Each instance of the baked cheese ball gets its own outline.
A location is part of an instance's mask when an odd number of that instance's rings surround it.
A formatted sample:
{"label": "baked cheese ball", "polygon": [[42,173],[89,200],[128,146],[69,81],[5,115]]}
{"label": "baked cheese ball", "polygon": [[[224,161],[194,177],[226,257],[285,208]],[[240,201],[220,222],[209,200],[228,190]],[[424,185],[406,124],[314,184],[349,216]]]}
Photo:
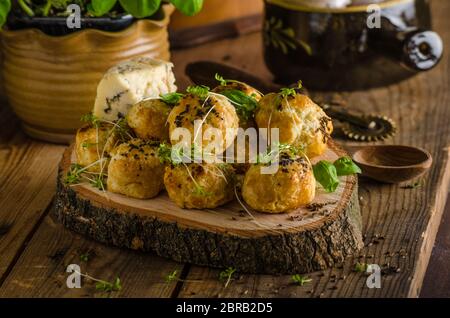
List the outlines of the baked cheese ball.
{"label": "baked cheese ball", "polygon": [[[190,133],[190,144],[202,145],[204,150],[212,141],[219,143],[215,151],[211,151],[216,154],[220,154],[224,152],[226,148],[232,144],[237,134],[237,129],[239,125],[239,119],[235,109],[225,97],[220,95],[210,95],[204,100],[191,94],[186,94],[180,101],[171,111],[168,117],[169,129],[169,134],[172,145],[179,142],[174,133],[177,128],[186,128]],[[221,140],[207,140],[205,135],[209,128],[214,128],[221,132]],[[197,128],[194,132],[194,124],[197,120],[201,129]],[[231,128],[231,130],[226,129]]]}
{"label": "baked cheese ball", "polygon": [[315,195],[315,180],[310,162],[303,156],[295,156],[285,153],[280,154],[279,165],[277,172],[273,174],[262,174],[261,171],[262,164],[252,165],[245,174],[242,186],[242,195],[245,202],[252,208],[260,212],[273,213],[280,213],[295,209],[301,206],[311,203]]}
{"label": "baked cheese ball", "polygon": [[[249,85],[245,83],[235,81],[232,82],[229,82],[225,85],[220,85],[214,88],[212,92],[219,93],[219,94],[227,90],[238,90],[242,92],[248,96],[253,97],[257,102],[261,99],[263,95],[256,89]],[[251,116],[246,116],[238,111],[237,112],[239,119],[239,127],[246,129],[252,127],[256,127],[256,124],[254,120],[254,114],[251,114]]]}
{"label": "baked cheese ball", "polygon": [[265,95],[261,100],[255,116],[256,122],[259,128],[279,128],[279,142],[303,148],[307,157],[314,157],[320,155],[326,150],[328,141],[333,130],[332,121],[319,106],[312,101],[307,95],[297,94],[285,97],[275,93]]}
{"label": "baked cheese ball", "polygon": [[231,166],[226,164],[189,163],[189,164],[170,165],[166,167],[164,178],[165,187],[170,198],[181,208],[204,209],[218,207],[232,200],[234,196],[235,175]]}
{"label": "baked cheese ball", "polygon": [[127,121],[129,126],[134,132],[138,138],[145,140],[168,141],[169,139],[169,129],[167,123],[167,118],[172,108],[160,99],[146,99],[132,106],[129,111],[127,117]]}
{"label": "baked cheese ball", "polygon": [[84,167],[89,167],[87,170],[91,172],[106,172],[111,151],[120,143],[120,137],[114,125],[101,122],[97,126],[91,125],[86,125],[78,129],[76,136],[75,147],[78,164]]}
{"label": "baked cheese ball", "polygon": [[135,138],[126,143],[123,143],[114,149],[108,168],[107,189],[112,192],[122,194],[132,198],[145,199],[149,199],[157,196],[164,187],[163,177],[164,175],[164,166],[160,161],[158,154],[158,148],[155,143]]}

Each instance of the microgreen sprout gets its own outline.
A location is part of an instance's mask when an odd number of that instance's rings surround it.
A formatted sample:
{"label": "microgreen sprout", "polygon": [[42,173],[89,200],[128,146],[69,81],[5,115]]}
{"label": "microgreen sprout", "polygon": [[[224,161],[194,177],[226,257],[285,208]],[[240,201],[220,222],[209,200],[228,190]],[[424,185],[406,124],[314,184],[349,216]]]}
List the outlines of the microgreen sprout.
{"label": "microgreen sprout", "polygon": [[88,114],[84,114],[80,119],[81,121],[89,124],[95,127],[97,127],[99,126],[101,121],[98,117],[91,113],[86,113]]}
{"label": "microgreen sprout", "polygon": [[301,286],[305,285],[306,284],[311,282],[313,280],[307,276],[303,276],[299,274],[296,274],[291,277],[291,278],[293,282]]}
{"label": "microgreen sprout", "polygon": [[207,98],[210,91],[210,88],[204,85],[201,85],[197,86],[189,86],[186,90],[186,92],[195,96],[203,100]]}
{"label": "microgreen sprout", "polygon": [[176,92],[174,93],[170,93],[162,95],[160,95],[160,99],[165,103],[169,105],[173,106],[179,103],[179,102],[184,95],[180,93],[176,93]]}
{"label": "microgreen sprout", "polygon": [[227,267],[223,272],[222,270],[219,274],[219,281],[224,283],[224,288],[227,288],[230,283],[232,280],[233,275],[236,271],[236,269],[232,267]]}

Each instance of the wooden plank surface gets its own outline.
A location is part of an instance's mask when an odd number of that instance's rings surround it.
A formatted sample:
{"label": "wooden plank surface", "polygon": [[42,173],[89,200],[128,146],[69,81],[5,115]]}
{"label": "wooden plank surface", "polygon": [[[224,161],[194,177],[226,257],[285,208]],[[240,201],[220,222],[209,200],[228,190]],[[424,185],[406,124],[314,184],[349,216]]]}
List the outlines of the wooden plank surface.
{"label": "wooden plank surface", "polygon": [[[393,297],[418,296],[444,207],[450,177],[449,162],[450,130],[449,54],[448,49],[441,65],[433,71],[415,77],[397,85],[361,92],[338,94],[327,94],[346,100],[352,109],[385,114],[396,120],[400,128],[397,136],[386,142],[424,147],[434,155],[434,163],[432,169],[423,179],[423,186],[413,189],[406,189],[396,185],[383,185],[361,178],[360,194],[366,240],[366,247],[359,257],[349,259],[341,269],[331,269],[323,272],[310,274],[313,280],[308,286],[299,287],[292,284],[289,276],[276,277],[244,275],[226,290],[217,279],[219,271],[196,266],[191,267],[187,279],[203,279],[203,284],[185,283],[179,297],[220,297],[273,297],[277,296],[292,297]],[[186,62],[198,60],[206,49],[210,60],[225,60],[229,63],[264,77],[269,76],[267,70],[262,68],[261,43],[258,33],[247,37],[206,45],[200,48],[195,48],[174,56],[175,65],[179,68]],[[388,264],[400,272],[382,276],[382,289],[370,289],[365,286],[366,276],[352,271],[357,261],[379,265],[386,268]],[[449,22],[445,14],[450,10],[450,2],[441,0],[432,1],[436,28],[442,35],[445,43],[450,43]],[[383,237],[383,240],[374,240],[377,235]]]}
{"label": "wooden plank surface", "polygon": [[56,165],[59,161],[65,147],[56,145],[50,145],[32,140],[26,137],[20,129],[18,121],[2,100],[0,108],[0,125],[1,129],[0,138],[0,256],[0,285],[11,268],[10,267],[21,252],[45,213],[46,210],[53,198],[55,190]]}
{"label": "wooden plank surface", "polygon": [[[79,235],[74,234],[55,221],[51,217],[47,216],[8,276],[0,289],[0,297],[170,297],[176,287],[177,282],[166,283],[164,277],[176,270],[181,274],[183,265],[160,258],[152,254],[139,253],[105,246],[87,239]],[[82,273],[86,273],[95,278],[113,282],[117,276],[121,279],[122,289],[111,293],[97,290],[94,282],[87,280],[82,280],[81,288],[67,288],[66,281],[69,274],[65,272],[69,264],[76,264],[80,266]],[[88,255],[87,261],[82,261],[83,255]]]}
{"label": "wooden plank surface", "polygon": [[[8,109],[0,106],[0,287],[0,296],[61,296],[65,297],[84,296],[105,296],[96,291],[92,284],[87,284],[80,290],[68,290],[65,286],[65,265],[79,260],[80,254],[92,250],[94,257],[81,267],[95,277],[110,280],[119,275],[123,282],[123,291],[109,295],[124,297],[130,296],[239,297],[394,297],[417,296],[421,285],[441,217],[449,183],[450,103],[449,81],[450,67],[449,50],[437,69],[397,85],[361,92],[333,95],[347,100],[350,108],[386,114],[396,120],[400,129],[398,135],[388,142],[420,146],[430,151],[435,159],[432,169],[423,179],[422,187],[407,189],[393,185],[383,185],[361,178],[360,193],[364,225],[366,248],[360,253],[362,257],[349,258],[343,266],[310,275],[313,281],[302,287],[292,284],[290,276],[270,276],[238,275],[226,289],[218,279],[219,271],[206,268],[172,263],[150,254],[142,254],[106,247],[72,234],[45,214],[53,197],[57,162],[64,147],[39,143],[24,137]],[[183,89],[189,82],[183,74],[187,62],[206,59],[226,62],[267,78],[271,76],[262,63],[260,34],[252,34],[240,38],[212,43],[200,47],[173,53],[178,83]],[[400,272],[382,276],[382,289],[370,289],[365,286],[365,275],[351,272],[356,261],[382,265],[388,263],[396,268],[400,268]],[[446,44],[450,43],[450,22],[447,17],[450,7],[450,2],[445,0],[432,0],[435,27],[442,35]],[[176,269],[187,279],[197,279],[201,282],[165,285],[163,276]],[[377,235],[384,238],[373,239]]]}
{"label": "wooden plank surface", "polygon": [[450,259],[450,200],[447,200],[447,203],[433,250],[421,292],[420,297],[431,298],[437,298],[441,297],[450,298],[450,267],[448,263]]}

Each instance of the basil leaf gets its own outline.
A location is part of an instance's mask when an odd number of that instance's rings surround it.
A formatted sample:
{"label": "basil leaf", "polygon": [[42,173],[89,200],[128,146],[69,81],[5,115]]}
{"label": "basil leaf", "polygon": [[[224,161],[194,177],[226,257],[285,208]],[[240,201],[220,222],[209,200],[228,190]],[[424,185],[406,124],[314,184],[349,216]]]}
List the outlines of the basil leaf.
{"label": "basil leaf", "polygon": [[257,107],[258,103],[255,98],[252,97],[239,90],[233,89],[227,89],[218,93],[223,95],[229,99],[235,107],[238,113],[242,116],[246,118],[250,118]]}
{"label": "basil leaf", "polygon": [[361,173],[361,169],[353,162],[351,158],[347,157],[341,157],[334,162],[334,166],[336,167],[337,175],[339,176],[343,176]]}
{"label": "basil leaf", "polygon": [[148,17],[154,14],[159,8],[161,4],[161,0],[119,0],[120,3],[124,10],[132,15],[136,18],[143,18]]}
{"label": "basil leaf", "polygon": [[0,28],[4,25],[7,19],[7,17],[11,8],[11,4],[10,0],[0,0]]}
{"label": "basil leaf", "polygon": [[162,95],[161,94],[160,98],[163,102],[170,105],[174,105],[178,104],[180,100],[184,95],[180,93],[170,93]]}
{"label": "basil leaf", "polygon": [[116,4],[117,0],[92,0],[91,2],[92,10],[95,16],[99,17],[104,15],[110,11],[114,6]]}
{"label": "basil leaf", "polygon": [[323,160],[313,166],[313,171],[315,179],[320,183],[327,192],[334,192],[339,184],[339,180],[337,174],[336,167],[330,162]]}
{"label": "basil leaf", "polygon": [[196,14],[201,11],[203,4],[203,0],[170,0],[170,4],[171,3],[181,12],[186,15],[191,16],[195,15]]}

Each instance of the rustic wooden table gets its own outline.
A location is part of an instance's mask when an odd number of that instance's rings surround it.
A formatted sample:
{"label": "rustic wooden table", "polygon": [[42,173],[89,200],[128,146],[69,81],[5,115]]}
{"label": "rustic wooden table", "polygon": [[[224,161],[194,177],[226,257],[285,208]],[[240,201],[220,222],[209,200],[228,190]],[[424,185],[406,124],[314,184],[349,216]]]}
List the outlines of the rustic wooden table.
{"label": "rustic wooden table", "polygon": [[[450,177],[449,157],[450,135],[450,54],[448,49],[442,63],[433,71],[415,77],[397,85],[361,92],[339,94],[352,108],[385,114],[395,119],[399,126],[399,133],[387,142],[418,146],[429,150],[435,159],[432,169],[424,178],[421,186],[411,189],[403,188],[397,185],[383,185],[361,178],[359,191],[363,217],[366,247],[357,255],[336,268],[310,274],[311,282],[303,286],[292,284],[290,276],[237,275],[226,289],[218,279],[219,270],[178,263],[152,255],[104,246],[72,233],[52,219],[52,200],[54,196],[57,164],[65,147],[43,143],[27,138],[20,129],[19,122],[3,102],[0,109],[0,297],[105,297],[105,292],[97,291],[93,282],[85,281],[81,289],[66,288],[67,264],[80,264],[83,271],[95,277],[111,281],[120,276],[123,287],[119,292],[113,292],[108,296],[117,297],[394,297],[418,296],[420,291],[444,208]],[[179,85],[183,87],[189,83],[183,73],[186,62],[202,59],[224,61],[267,78],[271,77],[262,62],[260,33],[235,38],[172,53]],[[389,265],[400,270],[383,274],[381,289],[366,288],[366,276],[352,271],[357,261],[378,264],[384,268]],[[432,2],[435,28],[441,33],[446,44],[450,43],[450,1],[436,0]],[[176,269],[184,281],[165,282],[165,277]],[[80,255],[89,254],[88,260],[80,261]]]}

